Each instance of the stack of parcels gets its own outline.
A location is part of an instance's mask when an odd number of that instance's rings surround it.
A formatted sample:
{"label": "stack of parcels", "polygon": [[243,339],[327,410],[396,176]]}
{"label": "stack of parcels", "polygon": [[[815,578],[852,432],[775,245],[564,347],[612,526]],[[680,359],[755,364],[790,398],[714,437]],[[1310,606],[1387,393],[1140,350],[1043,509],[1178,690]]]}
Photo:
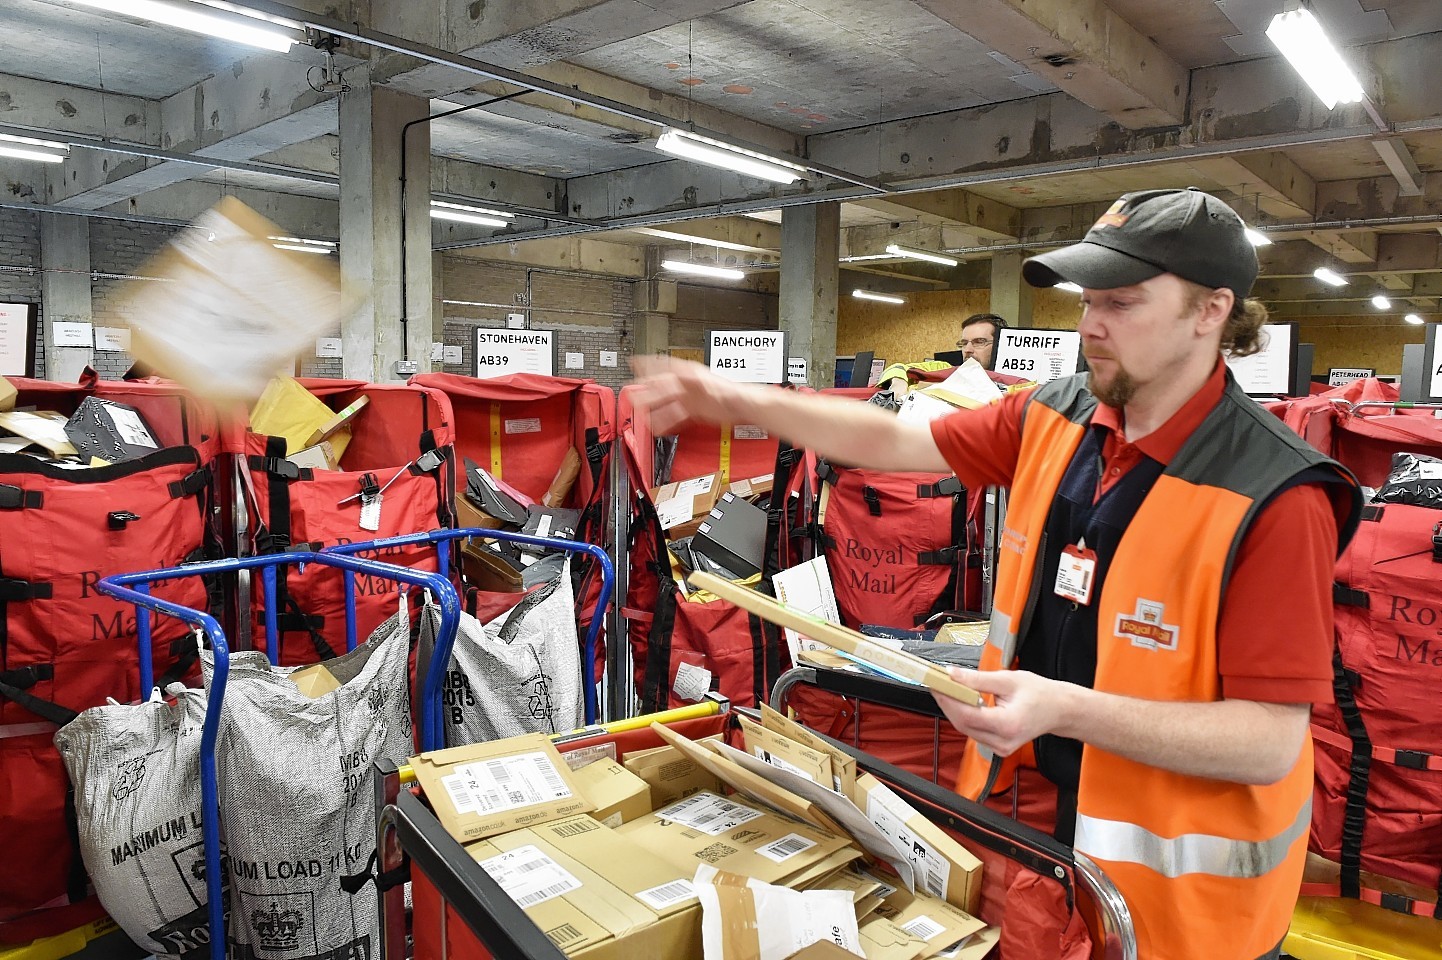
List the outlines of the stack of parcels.
{"label": "stack of parcels", "polygon": [[138,409],[126,404],[93,396],[84,398],[71,415],[55,411],[16,407],[17,389],[7,380],[0,377],[0,454],[20,453],[64,469],[84,469],[139,459],[164,449],[152,428]]}
{"label": "stack of parcels", "polygon": [[315,470],[339,470],[343,456],[351,441],[353,421],[369,405],[369,397],[363,394],[340,411],[333,410],[293,378],[280,377],[271,380],[250,413],[249,428],[253,433],[286,439],[286,460],[300,467]]}
{"label": "stack of parcels", "polygon": [[999,933],[974,916],[981,890],[981,865],[977,858],[871,775],[857,773],[855,759],[769,709],[760,723],[742,720],[746,750],[737,750],[716,737],[695,741],[653,724],[665,746],[617,755],[614,743],[563,754],[540,734],[422,754],[411,763],[441,824],[567,956],[595,960],[783,960],[821,940],[869,960],[924,960],[936,957],[982,960]]}
{"label": "stack of parcels", "polygon": [[[581,463],[579,452],[569,449],[549,487],[539,503],[466,458],[466,485],[456,502],[459,527],[497,529],[554,539],[575,540],[582,517],[581,510],[562,507],[578,476]],[[506,593],[519,593],[560,576],[566,557],[565,551],[472,537],[463,542],[461,556],[462,568],[468,583],[483,590]]]}
{"label": "stack of parcels", "polygon": [[767,507],[772,489],[773,475],[768,474],[727,483],[721,472],[653,487],[648,493],[669,548],[672,570],[685,595],[684,576],[699,570],[740,582],[753,580],[760,575],[766,543]]}

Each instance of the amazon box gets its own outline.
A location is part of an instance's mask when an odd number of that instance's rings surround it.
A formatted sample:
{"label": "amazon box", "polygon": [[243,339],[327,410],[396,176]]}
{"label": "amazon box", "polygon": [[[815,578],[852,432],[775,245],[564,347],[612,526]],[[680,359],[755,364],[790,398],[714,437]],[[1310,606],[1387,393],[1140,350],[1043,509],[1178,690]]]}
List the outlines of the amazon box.
{"label": "amazon box", "polygon": [[594,806],[591,817],[605,826],[613,828],[652,812],[651,789],[645,781],[611,758],[601,758],[574,770],[574,774],[583,794]]}
{"label": "amazon box", "polygon": [[634,841],[582,815],[497,836],[468,846],[466,851],[524,909],[528,917],[569,957],[591,960],[626,960],[700,957],[701,949],[701,910],[688,874]]}
{"label": "amazon box", "polygon": [[665,484],[650,491],[650,498],[655,507],[660,524],[667,537],[673,539],[692,536],[725,490],[722,473],[718,472],[683,481]]}
{"label": "amazon box", "polygon": [[803,822],[762,810],[739,799],[702,791],[618,828],[618,832],[661,856],[687,876],[692,876],[698,863],[707,863],[721,871],[780,885],[800,886],[862,856],[849,837],[837,836]]}
{"label": "amazon box", "polygon": [[409,761],[440,822],[456,839],[466,842],[587,812],[593,807],[548,737],[538,733],[423,753]]}

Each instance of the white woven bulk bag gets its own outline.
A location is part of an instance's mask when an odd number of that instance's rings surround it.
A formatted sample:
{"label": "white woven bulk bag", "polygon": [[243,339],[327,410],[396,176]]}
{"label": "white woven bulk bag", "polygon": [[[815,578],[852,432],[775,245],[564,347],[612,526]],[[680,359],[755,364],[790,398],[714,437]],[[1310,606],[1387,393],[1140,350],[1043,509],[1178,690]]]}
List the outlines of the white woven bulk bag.
{"label": "white woven bulk bag", "polygon": [[[297,668],[275,667],[259,652],[233,654],[224,702],[218,756],[222,821],[226,833],[231,899],[229,946],[234,960],[298,960],[322,955],[374,957],[380,948],[376,890],[368,883],[353,894],[342,888],[343,878],[365,872],[377,842],[371,765],[382,757],[401,764],[412,751],[407,672],[410,621],[402,594],[402,612],[383,623],[364,645],[324,663],[340,686],[312,700],[288,678]],[[213,665],[207,656],[202,660],[208,683]]]}

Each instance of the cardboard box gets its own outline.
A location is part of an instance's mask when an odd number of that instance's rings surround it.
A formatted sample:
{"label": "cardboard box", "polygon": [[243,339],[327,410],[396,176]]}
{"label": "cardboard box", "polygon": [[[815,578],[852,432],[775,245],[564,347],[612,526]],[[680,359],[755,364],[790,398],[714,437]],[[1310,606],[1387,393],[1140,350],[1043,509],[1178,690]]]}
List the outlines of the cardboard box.
{"label": "cardboard box", "polygon": [[10,411],[14,408],[17,396],[17,391],[13,384],[6,378],[0,376],[0,412]]}
{"label": "cardboard box", "polygon": [[300,467],[315,470],[337,470],[338,462],[332,444],[328,441],[321,441],[286,457],[290,462]]}
{"label": "cardboard box", "polygon": [[[984,922],[948,903],[920,892],[899,908],[893,907],[893,900],[885,904],[878,910],[878,919],[887,921],[909,934],[924,941],[927,947],[919,956],[928,957],[948,949],[958,942],[981,933],[986,926]],[[958,956],[970,958],[984,956],[984,952],[976,953],[976,944],[969,941]]]}
{"label": "cardboard box", "polygon": [[863,635],[856,631],[790,609],[769,596],[709,574],[695,572],[689,579],[693,586],[713,593],[771,622],[797,630],[812,638],[874,665],[905,680],[922,685],[933,691],[973,705],[982,703],[979,693],[952,679],[947,669]]}
{"label": "cardboard box", "polygon": [[618,832],[657,854],[690,877],[699,863],[707,863],[722,871],[779,885],[802,885],[862,856],[848,838],[833,835],[810,825],[763,810],[736,797],[724,798],[712,792],[700,792],[620,827]]}
{"label": "cardboard box", "polygon": [[774,474],[766,474],[751,478],[737,480],[730,483],[728,490],[734,495],[743,499],[765,496],[771,493],[773,488]]}
{"label": "cardboard box", "polygon": [[[307,446],[311,446],[330,439],[344,429],[349,439],[349,427],[354,418],[369,404],[369,396],[364,394],[336,413],[328,420],[317,428],[307,439]],[[346,444],[342,443],[341,447],[342,451]]]}
{"label": "cardboard box", "polygon": [[668,538],[674,539],[693,535],[714,506],[724,490],[723,474],[717,473],[666,484],[650,490],[650,499],[655,506],[659,521]]}
{"label": "cardboard box", "polygon": [[548,507],[558,507],[563,505],[579,474],[581,463],[581,456],[575,448],[571,446],[566,452],[556,474],[542,498],[541,505]]}
{"label": "cardboard box", "polygon": [[688,958],[701,956],[701,910],[686,873],[642,846],[583,815],[513,832],[469,845],[466,851],[524,908],[528,917],[568,956],[588,960],[636,960],[640,958]]}
{"label": "cardboard box", "polygon": [[505,526],[504,521],[490,515],[479,508],[462,491],[455,499],[459,528],[466,528],[500,529]]}
{"label": "cardboard box", "polygon": [[615,827],[650,813],[653,809],[650,787],[646,782],[613,759],[602,758],[575,769],[574,774],[582,793],[595,807],[590,816],[607,827]]}
{"label": "cardboard box", "polygon": [[12,411],[0,412],[0,427],[19,437],[44,448],[53,456],[73,456],[78,453],[66,434],[64,418],[58,420],[41,412]]}
{"label": "cardboard box", "polygon": [[466,842],[591,811],[592,806],[582,793],[572,773],[546,735],[535,733],[484,743],[426,752],[409,761],[440,822],[455,838]]}
{"label": "cardboard box", "polygon": [[152,430],[138,410],[128,405],[91,396],[84,399],[64,427],[65,434],[76,451],[86,458],[94,457],[112,463],[138,459],[162,449]]}
{"label": "cardboard box", "polygon": [[314,664],[289,673],[289,678],[304,695],[312,699],[316,699],[339,688],[340,683],[324,664]]}
{"label": "cardboard box", "polygon": [[674,747],[668,745],[647,750],[630,752],[622,760],[623,767],[647,783],[651,793],[653,808],[659,808],[701,791],[720,793],[723,788],[719,778]]}
{"label": "cardboard box", "polygon": [[896,841],[901,849],[911,851],[910,859],[914,868],[916,888],[974,915],[978,909],[981,890],[981,860],[919,812],[879,780],[869,774],[862,774],[857,780],[853,800],[879,830]]}
{"label": "cardboard box", "polygon": [[737,715],[743,734],[745,750],[773,766],[790,771],[829,788],[836,783],[829,754],[801,744],[746,717]]}
{"label": "cardboard box", "polygon": [[833,774],[833,789],[844,796],[853,797],[856,779],[856,761],[853,756],[825,741],[822,737],[800,724],[790,719],[763,703],[760,707],[763,727],[776,732],[797,743],[829,755]]}
{"label": "cardboard box", "polygon": [[691,542],[693,552],[700,553],[731,572],[739,579],[745,579],[759,574],[765,551],[768,515],[766,511],[727,491],[698,526]]}

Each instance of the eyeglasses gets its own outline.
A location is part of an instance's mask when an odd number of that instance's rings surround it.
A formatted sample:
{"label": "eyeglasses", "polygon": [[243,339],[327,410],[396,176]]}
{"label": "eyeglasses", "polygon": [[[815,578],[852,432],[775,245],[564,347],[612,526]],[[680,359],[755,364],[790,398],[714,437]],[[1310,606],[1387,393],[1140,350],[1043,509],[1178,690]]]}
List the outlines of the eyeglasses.
{"label": "eyeglasses", "polygon": [[956,342],[957,347],[964,349],[968,347],[985,347],[990,345],[994,342],[994,338],[978,338],[974,339],[963,339]]}

